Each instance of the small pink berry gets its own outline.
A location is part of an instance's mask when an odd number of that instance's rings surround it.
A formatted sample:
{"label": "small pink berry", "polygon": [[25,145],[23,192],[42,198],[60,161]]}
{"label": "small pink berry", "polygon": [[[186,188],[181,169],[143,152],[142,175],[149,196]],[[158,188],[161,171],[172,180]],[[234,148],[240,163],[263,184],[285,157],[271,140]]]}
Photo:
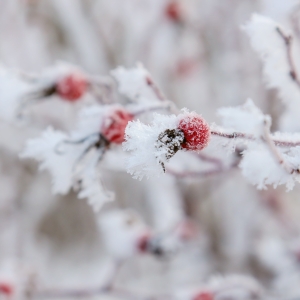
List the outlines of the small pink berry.
{"label": "small pink berry", "polygon": [[118,108],[104,118],[104,120],[102,124],[101,132],[104,137],[110,142],[118,144],[121,144],[124,140],[125,130],[128,123],[128,122],[133,120],[134,116],[130,113],[124,109],[120,108]]}
{"label": "small pink berry", "polygon": [[0,284],[0,294],[4,294],[8,296],[11,296],[13,293],[13,286],[12,288],[11,284],[2,282]]}
{"label": "small pink berry", "polygon": [[56,87],[56,91],[59,96],[64,99],[68,101],[73,102],[77,100],[83,96],[87,89],[88,84],[85,76],[79,72],[75,72],[73,73],[68,75],[62,78],[57,82]]}
{"label": "small pink berry", "polygon": [[180,21],[182,16],[181,15],[181,8],[178,2],[179,1],[170,1],[166,7],[165,10],[165,15],[171,20],[175,22],[179,22]]}
{"label": "small pink berry", "polygon": [[192,299],[195,300],[214,300],[214,297],[212,293],[208,291],[204,291],[199,293]]}
{"label": "small pink berry", "polygon": [[199,115],[195,113],[188,113],[190,114],[185,114],[179,122],[178,128],[184,133],[184,141],[181,146],[188,150],[193,150],[198,151],[204,149],[208,145],[210,138],[211,133],[210,132],[210,128],[206,121]]}

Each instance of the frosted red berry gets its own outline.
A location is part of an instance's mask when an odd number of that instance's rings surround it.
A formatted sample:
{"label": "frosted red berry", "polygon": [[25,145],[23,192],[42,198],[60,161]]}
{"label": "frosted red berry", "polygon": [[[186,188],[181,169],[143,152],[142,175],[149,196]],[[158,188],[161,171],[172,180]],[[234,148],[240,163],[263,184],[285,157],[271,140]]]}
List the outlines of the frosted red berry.
{"label": "frosted red berry", "polygon": [[181,7],[178,1],[170,1],[166,7],[165,9],[165,13],[168,18],[173,21],[178,22],[181,20]]}
{"label": "frosted red berry", "polygon": [[211,133],[210,132],[210,128],[207,122],[199,115],[195,113],[190,113],[183,115],[179,122],[178,128],[184,133],[184,142],[181,144],[182,148],[189,150],[199,151],[203,149],[208,145],[210,138]]}
{"label": "frosted red berry", "polygon": [[104,137],[110,142],[118,144],[121,144],[124,140],[125,130],[128,123],[128,122],[133,120],[134,116],[130,113],[124,109],[120,108],[118,108],[113,111],[104,118],[102,125],[101,132]]}
{"label": "frosted red berry", "polygon": [[195,300],[214,300],[214,297],[212,293],[208,291],[204,291],[199,293],[192,299]]}
{"label": "frosted red berry", "polygon": [[8,283],[2,283],[4,282],[0,283],[0,294],[4,294],[8,296],[12,295],[13,293],[13,287]]}
{"label": "frosted red berry", "polygon": [[87,90],[88,84],[87,80],[85,76],[79,72],[74,72],[62,78],[57,82],[56,87],[56,91],[59,96],[65,100],[72,102],[73,102],[79,99],[85,94],[86,90]]}

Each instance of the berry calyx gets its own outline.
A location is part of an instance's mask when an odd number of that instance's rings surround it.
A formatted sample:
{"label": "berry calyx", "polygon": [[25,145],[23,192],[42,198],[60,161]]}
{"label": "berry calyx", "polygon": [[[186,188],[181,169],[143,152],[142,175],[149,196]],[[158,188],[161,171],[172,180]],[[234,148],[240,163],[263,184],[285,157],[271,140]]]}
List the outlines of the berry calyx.
{"label": "berry calyx", "polygon": [[1,283],[0,284],[0,294],[3,294],[9,296],[13,294],[13,288],[9,283],[5,283],[3,282]]}
{"label": "berry calyx", "polygon": [[212,293],[208,291],[204,291],[199,293],[192,299],[195,300],[214,300],[214,297]]}
{"label": "berry calyx", "polygon": [[180,120],[178,125],[178,129],[180,129],[184,134],[184,142],[180,145],[184,148],[188,150],[199,151],[203,149],[208,145],[210,138],[211,134],[210,132],[210,128],[207,122],[199,115],[193,112],[192,113],[184,114]]}
{"label": "berry calyx", "polygon": [[166,7],[165,10],[165,15],[171,20],[175,22],[177,22],[181,21],[182,14],[182,10],[180,4],[177,2],[179,1],[170,1]]}
{"label": "berry calyx", "polygon": [[82,97],[86,91],[88,86],[88,84],[87,80],[85,76],[79,72],[74,72],[60,79],[56,84],[56,93],[63,99],[72,102],[76,101]]}
{"label": "berry calyx", "polygon": [[124,140],[126,126],[127,126],[128,122],[133,120],[134,116],[130,113],[124,109],[120,108],[118,108],[113,111],[104,118],[102,125],[101,132],[105,139],[112,143],[121,144]]}

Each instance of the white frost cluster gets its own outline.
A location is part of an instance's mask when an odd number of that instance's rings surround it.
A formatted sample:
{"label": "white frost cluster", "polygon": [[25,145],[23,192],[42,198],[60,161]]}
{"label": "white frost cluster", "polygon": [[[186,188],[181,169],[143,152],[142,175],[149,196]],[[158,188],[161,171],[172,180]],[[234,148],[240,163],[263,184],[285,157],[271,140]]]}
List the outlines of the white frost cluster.
{"label": "white frost cluster", "polygon": [[109,106],[93,106],[83,109],[79,115],[79,121],[76,129],[69,134],[49,128],[38,138],[29,140],[24,151],[20,156],[24,158],[31,158],[39,161],[41,170],[48,170],[52,176],[53,190],[54,194],[66,194],[72,187],[76,189],[79,185],[80,191],[77,196],[80,198],[87,198],[89,202],[95,210],[99,210],[104,203],[113,199],[112,194],[104,189],[102,185],[97,165],[103,154],[103,149],[97,149],[93,146],[99,139],[100,130],[104,115],[116,107],[113,104]]}
{"label": "white frost cluster", "polygon": [[143,124],[140,120],[129,122],[125,132],[125,141],[123,144],[123,149],[130,152],[130,157],[128,158],[126,167],[129,173],[133,175],[133,177],[141,180],[145,176],[148,178],[158,176],[160,176],[164,171],[161,163],[166,163],[167,161],[166,155],[169,150],[165,147],[157,147],[159,135],[167,129],[176,129],[178,124],[178,117],[175,115],[166,115],[154,114],[153,119],[150,125]]}
{"label": "white frost cluster", "polygon": [[250,134],[254,134],[259,137],[262,133],[263,123],[266,117],[261,111],[258,107],[256,107],[252,100],[248,99],[245,104],[241,105],[242,106],[220,108],[217,113],[221,118],[222,124],[225,128],[235,132],[241,132]]}
{"label": "white frost cluster", "polygon": [[[250,38],[251,44],[253,48],[260,56],[263,62],[264,74],[269,87],[277,89],[281,98],[286,106],[286,110],[282,115],[280,119],[280,125],[283,130],[292,131],[299,131],[300,127],[300,122],[298,116],[298,112],[300,108],[299,100],[300,96],[300,90],[298,85],[292,78],[290,72],[292,71],[288,58],[288,50],[283,37],[278,33],[278,27],[286,37],[291,36],[290,31],[268,18],[254,13],[249,23],[244,28]],[[291,55],[296,69],[299,69],[299,60],[294,50],[298,46],[292,39],[291,48]]]}
{"label": "white frost cluster", "polygon": [[[273,185],[275,188],[279,185],[286,185],[287,190],[292,190],[296,181],[300,181],[300,177],[297,173],[293,174],[289,174],[275,159],[270,151],[266,145],[262,144],[255,144],[250,145],[248,149],[243,152],[243,158],[240,164],[241,170],[242,168],[242,173],[252,184],[256,185],[260,189],[266,188],[266,185]],[[288,150],[286,150],[285,153],[280,149],[278,149],[282,154],[285,161],[291,165],[295,169],[300,166],[300,147],[295,147]]]}
{"label": "white frost cluster", "polygon": [[299,101],[300,93],[299,87],[293,81],[290,76],[290,67],[288,63],[286,46],[284,41],[276,29],[280,28],[284,34],[288,35],[291,33],[273,20],[261,15],[254,14],[248,24],[244,28],[250,38],[251,44],[253,48],[262,58],[264,66],[264,73],[269,87],[278,89],[280,95],[285,102],[295,101]]}
{"label": "white frost cluster", "polygon": [[3,67],[0,67],[0,118],[5,121],[9,121],[10,122],[15,120],[19,112],[20,104],[25,100],[24,98],[25,94],[30,90],[30,86],[19,78],[14,72],[8,70]]}
{"label": "white frost cluster", "polygon": [[[219,132],[230,133],[237,132],[247,134],[250,138],[228,138],[215,137],[214,143],[231,150],[240,144],[242,152],[242,158],[239,166],[242,170],[242,174],[254,185],[261,189],[265,189],[267,185],[272,185],[276,187],[279,185],[286,185],[288,191],[294,187],[295,182],[300,180],[300,176],[297,172],[289,173],[279,161],[279,158],[271,151],[270,146],[266,140],[264,122],[270,122],[270,117],[262,113],[254,104],[250,99],[244,105],[236,107],[222,108],[218,112],[222,119],[223,128],[217,128]],[[300,158],[299,154],[300,146],[293,147],[281,145],[277,145],[276,150],[285,163],[293,170],[299,169],[300,163]],[[280,141],[291,142],[299,141],[299,134],[283,133],[275,133],[270,137],[279,143]]]}
{"label": "white frost cluster", "polygon": [[112,71],[111,70],[111,75],[114,77],[118,84],[118,88],[119,92],[125,96],[131,101],[137,102],[145,104],[150,102],[154,102],[158,100],[153,89],[149,86],[148,81],[150,78],[150,74],[143,66],[139,64],[134,68],[129,68],[119,67]]}
{"label": "white frost cluster", "polygon": [[144,237],[149,235],[149,230],[137,213],[131,210],[113,210],[115,211],[110,211],[103,214],[99,217],[99,226],[102,233],[103,241],[108,253],[112,255],[118,259],[123,259],[131,257],[138,253],[139,251],[138,245],[140,240]]}

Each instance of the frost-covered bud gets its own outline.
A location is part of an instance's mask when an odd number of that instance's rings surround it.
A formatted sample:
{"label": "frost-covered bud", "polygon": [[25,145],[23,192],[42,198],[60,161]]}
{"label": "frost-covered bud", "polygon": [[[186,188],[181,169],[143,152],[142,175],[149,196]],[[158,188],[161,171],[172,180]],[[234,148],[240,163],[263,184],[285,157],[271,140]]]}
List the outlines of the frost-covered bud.
{"label": "frost-covered bud", "polygon": [[86,77],[81,73],[77,71],[70,74],[66,76],[61,78],[56,84],[56,93],[63,99],[67,101],[73,102],[76,101],[82,97],[85,93],[87,89],[88,85],[88,83]]}
{"label": "frost-covered bud", "polygon": [[121,144],[124,140],[125,130],[127,126],[128,122],[133,120],[134,116],[126,110],[122,108],[116,108],[115,110],[111,111],[108,115],[104,117],[101,130],[102,135],[110,142],[118,144]]}
{"label": "frost-covered bud", "polygon": [[184,133],[184,142],[182,143],[182,147],[188,150],[192,150],[199,151],[203,149],[208,145],[210,138],[211,134],[210,132],[210,128],[207,122],[199,115],[193,112],[187,114],[183,114],[179,122],[178,128]]}
{"label": "frost-covered bud", "polygon": [[180,5],[179,2],[175,0],[176,1],[170,1],[167,5],[165,9],[165,15],[171,20],[175,22],[177,22],[181,21],[182,17],[182,10]]}

